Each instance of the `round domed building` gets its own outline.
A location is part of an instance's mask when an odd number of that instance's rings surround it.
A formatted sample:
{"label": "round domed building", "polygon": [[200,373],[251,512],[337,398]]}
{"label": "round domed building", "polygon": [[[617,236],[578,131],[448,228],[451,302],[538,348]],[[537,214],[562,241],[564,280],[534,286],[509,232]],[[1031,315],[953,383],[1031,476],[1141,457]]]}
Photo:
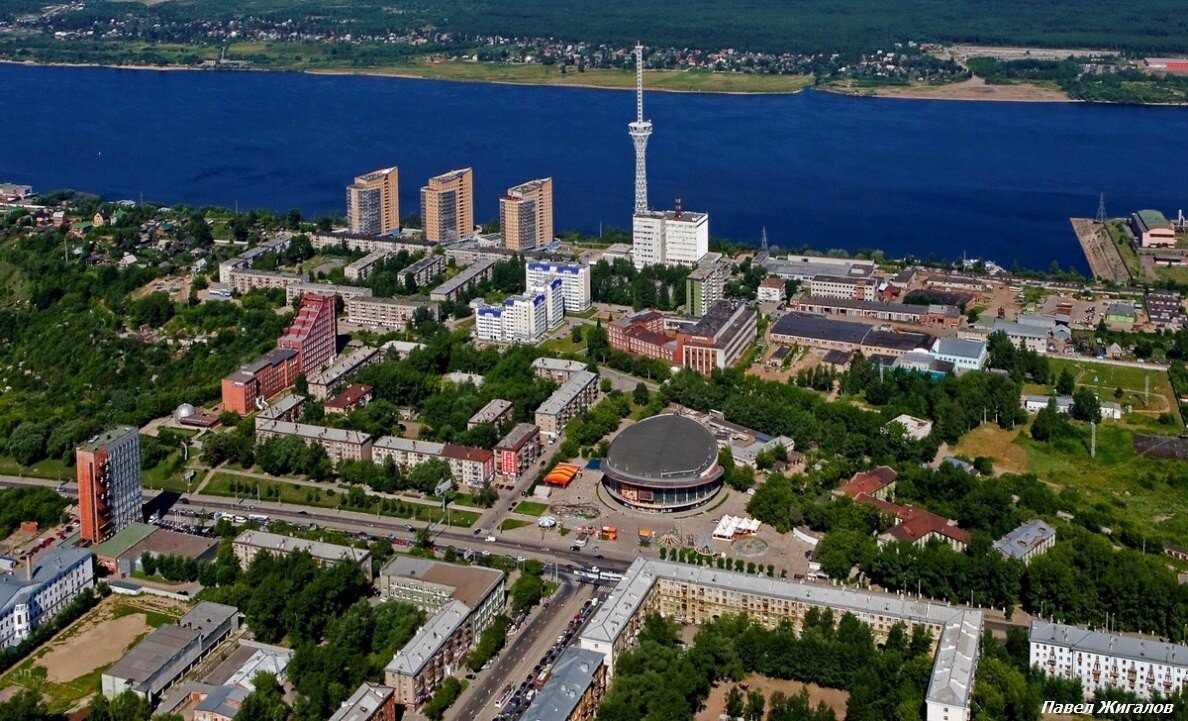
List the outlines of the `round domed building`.
{"label": "round domed building", "polygon": [[724,473],[717,460],[718,448],[714,437],[708,430],[694,420],[675,414],[662,414],[645,419],[628,427],[615,438],[601,464],[603,486],[616,501],[634,509],[655,512],[673,512],[697,507],[709,501],[721,490]]}

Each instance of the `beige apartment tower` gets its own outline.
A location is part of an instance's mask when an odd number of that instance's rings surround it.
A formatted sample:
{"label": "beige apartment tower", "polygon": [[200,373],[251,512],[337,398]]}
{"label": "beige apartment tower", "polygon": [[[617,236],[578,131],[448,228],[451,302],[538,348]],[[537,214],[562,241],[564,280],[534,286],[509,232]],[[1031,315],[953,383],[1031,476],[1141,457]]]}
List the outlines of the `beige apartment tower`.
{"label": "beige apartment tower", "polygon": [[551,177],[529,181],[520,185],[510,188],[500,202],[500,221],[505,247],[512,250],[532,250],[548,244],[553,238],[553,208],[552,197],[553,185]]}
{"label": "beige apartment tower", "polygon": [[400,223],[398,171],[397,166],[378,170],[356,177],[353,183],[347,187],[347,215],[350,231],[357,234],[374,235],[388,233],[398,229]]}
{"label": "beige apartment tower", "polygon": [[450,171],[429,179],[428,184],[421,189],[422,216],[425,239],[434,242],[453,240],[471,233],[474,227],[473,202],[473,172],[471,168]]}

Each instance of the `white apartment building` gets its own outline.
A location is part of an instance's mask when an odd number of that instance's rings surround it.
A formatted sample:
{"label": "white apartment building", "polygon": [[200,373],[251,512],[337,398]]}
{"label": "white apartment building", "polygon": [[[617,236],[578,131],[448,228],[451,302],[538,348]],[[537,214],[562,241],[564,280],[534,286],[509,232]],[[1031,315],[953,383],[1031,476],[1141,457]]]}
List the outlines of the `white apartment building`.
{"label": "white apartment building", "polygon": [[1167,643],[1148,637],[1125,636],[1083,629],[1062,624],[1033,621],[1029,632],[1030,665],[1051,676],[1079,680],[1087,697],[1100,690],[1111,687],[1131,692],[1141,699],[1149,699],[1155,692],[1165,698],[1178,691],[1188,689],[1188,646]]}
{"label": "white apartment building", "polygon": [[236,269],[229,272],[229,283],[233,291],[241,295],[255,289],[279,288],[287,290],[289,286],[305,281],[305,276],[277,271],[271,271],[244,269]]}
{"label": "white apartment building", "polygon": [[517,343],[535,343],[540,341],[548,331],[559,326],[563,322],[565,310],[561,279],[554,279],[543,286],[529,288],[525,294],[508,297],[501,305],[479,305],[476,310],[475,338],[498,342]]}
{"label": "white apartment building", "polygon": [[988,361],[988,347],[985,341],[944,337],[936,340],[930,350],[930,354],[939,360],[952,363],[958,373],[982,370]]}
{"label": "white apartment building", "polygon": [[829,275],[816,275],[810,281],[809,295],[816,297],[851,299],[871,301],[875,300],[878,285],[878,281],[872,277],[853,277]]}
{"label": "white apartment building", "polygon": [[633,261],[636,269],[658,264],[669,264],[695,266],[709,251],[709,215],[704,213],[676,210],[672,211],[651,211],[636,214],[633,219]]}
{"label": "white apartment building", "polygon": [[292,306],[303,294],[310,293],[322,295],[336,295],[346,301],[357,298],[363,298],[372,296],[372,289],[365,287],[338,285],[321,282],[298,282],[286,286],[286,302]]}
{"label": "white apartment building", "polygon": [[335,465],[347,460],[372,460],[372,439],[368,434],[357,431],[257,418],[255,431],[256,442],[261,443],[273,437],[298,437],[307,445],[320,445]]}
{"label": "white apartment building", "polygon": [[488,450],[449,443],[441,443],[391,436],[382,436],[373,443],[371,459],[375,464],[383,464],[389,461],[400,467],[409,468],[439,458],[449,463],[454,480],[461,485],[480,487],[489,483],[494,475],[494,453]]}
{"label": "white apartment building", "polygon": [[12,574],[0,575],[0,650],[22,643],[38,626],[53,617],[85,589],[94,586],[94,573],[91,550],[64,545],[58,545],[37,560],[30,559],[25,569],[18,569]]}
{"label": "white apartment building", "polygon": [[405,329],[418,309],[427,308],[433,320],[439,317],[439,307],[437,303],[399,298],[376,298],[357,298],[346,301],[347,322],[354,324],[400,330]]}
{"label": "white apartment building", "polygon": [[562,283],[561,288],[565,312],[580,312],[589,308],[591,303],[590,270],[588,266],[578,263],[556,263],[537,261],[528,261],[525,267],[526,287],[530,288],[543,286],[556,279],[560,279]]}
{"label": "white apartment building", "polygon": [[571,419],[590,409],[598,397],[598,376],[590,371],[582,370],[576,372],[539,406],[535,414],[535,423],[543,434],[553,438],[557,437]]}
{"label": "white apartment building", "polygon": [[837,616],[848,612],[870,627],[876,639],[884,640],[897,623],[922,626],[932,633],[934,661],[925,696],[925,721],[968,721],[972,716],[972,696],[984,619],[978,610],[876,592],[777,579],[637,557],[605,601],[601,603],[579,637],[580,648],[603,654],[607,677],[613,677],[618,656],[633,645],[646,616],[653,612],[689,624],[702,624],[725,614],[746,613],[769,628],[786,621],[798,629],[811,609],[831,609]]}

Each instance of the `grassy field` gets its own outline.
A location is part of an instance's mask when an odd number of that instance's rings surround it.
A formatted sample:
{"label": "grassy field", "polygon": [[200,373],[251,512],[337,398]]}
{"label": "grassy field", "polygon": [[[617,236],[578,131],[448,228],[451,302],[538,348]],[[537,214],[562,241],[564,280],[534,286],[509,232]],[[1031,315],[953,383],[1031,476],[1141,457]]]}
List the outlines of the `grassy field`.
{"label": "grassy field", "polygon": [[[1167,373],[1153,368],[1149,369],[1114,365],[1082,360],[1052,358],[1049,363],[1054,375],[1069,367],[1073,371],[1077,386],[1084,386],[1094,391],[1102,401],[1115,401],[1133,407],[1133,413],[1150,418],[1167,411],[1176,410],[1176,400]],[[1145,378],[1149,378],[1149,397],[1144,394]],[[1122,388],[1124,393],[1121,399],[1115,398],[1116,388]]]}
{"label": "grassy field", "polygon": [[530,522],[517,519],[504,519],[500,525],[500,530],[506,531],[515,529],[530,525]]}
{"label": "grassy field", "polygon": [[[358,72],[369,74],[401,76],[453,81],[544,85],[577,86],[614,89],[634,88],[635,72],[627,69],[592,69],[582,72],[572,70],[562,73],[560,68],[533,64],[508,64],[465,62],[439,62],[367,68]],[[650,90],[689,92],[745,93],[790,93],[800,91],[812,83],[810,76],[744,74],[673,70],[669,71],[650,71],[645,74],[645,86]],[[315,72],[355,72],[347,69],[319,68]]]}
{"label": "grassy field", "polygon": [[[316,488],[288,482],[259,479],[225,472],[215,474],[203,489],[203,493],[231,497],[244,497],[242,492],[232,492],[232,482],[258,484],[260,499],[313,507],[350,510],[367,513],[379,511],[379,515],[428,522],[439,522],[443,513],[437,505],[415,503],[404,501],[395,501],[385,510],[380,504],[383,499],[377,496],[367,495],[370,502],[367,507],[345,506],[340,502],[346,495],[329,488]],[[451,509],[450,514],[450,525],[469,528],[481,514],[469,511]]]}
{"label": "grassy field", "polygon": [[530,501],[522,501],[514,507],[514,512],[538,517],[544,514],[549,509],[547,504]]}
{"label": "grassy field", "polygon": [[1145,277],[1140,261],[1134,248],[1130,241],[1130,237],[1121,221],[1112,221],[1105,224],[1108,233],[1119,253],[1124,264],[1132,279],[1140,280]]}
{"label": "grassy field", "polygon": [[28,658],[0,677],[0,691],[12,687],[28,688],[45,697],[50,712],[63,713],[76,707],[80,702],[99,691],[102,672],[126,650],[144,637],[154,628],[173,622],[185,612],[184,604],[150,596],[134,597],[112,595],[37,650]]}
{"label": "grassy field", "polygon": [[22,466],[9,456],[0,456],[0,475],[8,475],[63,480],[73,480],[76,475],[75,468],[66,465],[61,459],[48,459],[37,463],[32,466]]}
{"label": "grassy field", "polygon": [[988,423],[967,434],[953,449],[955,453],[972,458],[980,455],[992,457],[998,469],[1010,472],[1029,472],[1059,489],[1074,488],[1080,493],[1089,506],[1129,522],[1140,530],[1172,538],[1182,543],[1188,540],[1188,496],[1174,479],[1184,476],[1183,462],[1138,456],[1133,449],[1132,440],[1135,430],[1126,424],[1107,422],[1098,426],[1096,458],[1089,458],[1088,441],[1065,441],[1053,444],[1034,441],[1025,429],[1004,430]]}
{"label": "grassy field", "polygon": [[1188,267],[1180,266],[1167,267],[1165,266],[1156,266],[1155,271],[1158,278],[1162,280],[1171,280],[1178,283],[1184,284],[1188,284]]}
{"label": "grassy field", "polygon": [[580,354],[585,350],[586,346],[584,342],[574,342],[567,333],[563,337],[550,339],[543,342],[540,345],[541,350],[548,354]]}

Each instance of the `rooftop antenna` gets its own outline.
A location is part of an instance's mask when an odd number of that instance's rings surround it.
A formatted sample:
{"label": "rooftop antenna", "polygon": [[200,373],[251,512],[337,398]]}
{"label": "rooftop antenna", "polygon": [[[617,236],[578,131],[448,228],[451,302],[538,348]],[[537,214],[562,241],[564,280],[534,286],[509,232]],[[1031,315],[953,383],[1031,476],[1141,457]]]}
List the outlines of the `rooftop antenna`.
{"label": "rooftop antenna", "polygon": [[648,206],[647,197],[646,153],[647,142],[652,132],[652,123],[644,119],[643,108],[643,46],[637,43],[634,49],[636,69],[636,118],[634,122],[629,123],[629,134],[632,138],[636,153],[634,199],[634,213],[638,214],[646,212]]}
{"label": "rooftop antenna", "polygon": [[1096,217],[1095,218],[1095,223],[1103,226],[1107,219],[1104,193],[1101,193],[1099,197],[1099,203]]}

